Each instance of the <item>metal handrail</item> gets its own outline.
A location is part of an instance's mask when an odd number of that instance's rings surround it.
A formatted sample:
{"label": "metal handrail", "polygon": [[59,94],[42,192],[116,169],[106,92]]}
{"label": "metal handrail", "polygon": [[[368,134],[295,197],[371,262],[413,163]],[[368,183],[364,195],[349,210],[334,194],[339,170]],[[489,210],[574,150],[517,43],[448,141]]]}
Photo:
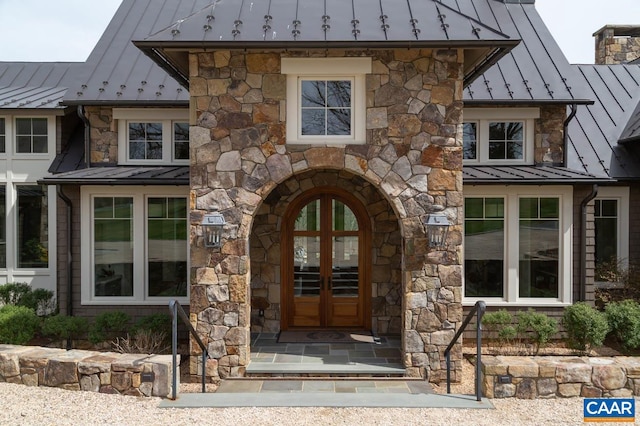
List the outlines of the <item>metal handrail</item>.
{"label": "metal handrail", "polygon": [[178,315],[180,317],[199,346],[202,350],[202,393],[206,393],[205,381],[206,361],[208,356],[207,349],[192,326],[183,308],[177,300],[170,300],[169,307],[172,317],[172,361],[173,365],[172,372],[172,395],[171,399],[175,400],[177,396],[177,343]]}
{"label": "metal handrail", "polygon": [[477,301],[474,306],[465,319],[461,326],[456,333],[454,337],[446,349],[444,353],[446,359],[447,371],[447,394],[451,393],[450,364],[450,352],[454,345],[473,317],[477,312],[476,354],[476,361],[475,384],[477,402],[482,400],[482,392],[480,380],[481,374],[481,332],[482,328],[481,323],[482,318],[486,310],[486,303],[483,301]]}

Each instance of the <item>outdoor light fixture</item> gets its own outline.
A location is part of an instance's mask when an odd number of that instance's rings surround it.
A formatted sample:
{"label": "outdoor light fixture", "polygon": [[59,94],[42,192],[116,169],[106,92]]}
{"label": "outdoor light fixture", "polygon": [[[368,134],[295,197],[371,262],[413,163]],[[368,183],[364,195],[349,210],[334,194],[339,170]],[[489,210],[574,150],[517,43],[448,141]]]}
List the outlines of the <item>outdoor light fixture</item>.
{"label": "outdoor light fixture", "polygon": [[425,218],[424,222],[429,242],[429,246],[435,248],[443,248],[446,244],[446,240],[450,224],[447,217],[444,213],[432,213]]}
{"label": "outdoor light fixture", "polygon": [[222,231],[226,222],[223,215],[216,210],[210,209],[210,212],[204,215],[201,224],[203,231],[204,243],[205,247],[215,248],[219,248],[221,244]]}

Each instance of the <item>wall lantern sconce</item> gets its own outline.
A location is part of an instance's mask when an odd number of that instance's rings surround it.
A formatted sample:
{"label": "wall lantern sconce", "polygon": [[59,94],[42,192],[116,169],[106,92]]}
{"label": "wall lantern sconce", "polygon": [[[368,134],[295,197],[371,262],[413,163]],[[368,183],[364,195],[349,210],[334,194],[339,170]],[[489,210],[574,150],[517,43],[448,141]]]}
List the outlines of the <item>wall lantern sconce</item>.
{"label": "wall lantern sconce", "polygon": [[444,213],[432,213],[427,216],[424,221],[425,226],[429,242],[429,246],[433,248],[443,248],[446,244],[446,240],[450,225],[448,219]]}
{"label": "wall lantern sconce", "polygon": [[213,210],[203,216],[201,224],[203,231],[204,243],[205,247],[212,248],[219,248],[221,244],[222,231],[226,222],[223,215],[217,211]]}

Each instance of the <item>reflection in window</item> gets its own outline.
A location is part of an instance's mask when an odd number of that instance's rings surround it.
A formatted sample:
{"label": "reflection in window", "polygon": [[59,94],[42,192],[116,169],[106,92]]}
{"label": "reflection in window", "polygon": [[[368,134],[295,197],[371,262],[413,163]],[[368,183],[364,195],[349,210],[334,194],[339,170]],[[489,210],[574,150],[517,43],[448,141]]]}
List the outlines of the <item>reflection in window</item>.
{"label": "reflection in window", "polygon": [[519,281],[520,285],[519,292],[519,297],[536,297],[555,298],[559,297],[559,286],[558,282],[559,266],[559,246],[560,242],[559,219],[559,198],[521,198],[519,205],[520,212],[519,229]]}
{"label": "reflection in window", "polygon": [[173,136],[174,158],[176,160],[189,160],[189,124],[182,122],[174,122],[173,125]]}
{"label": "reflection in window", "polygon": [[46,118],[15,118],[16,127],[15,131],[16,137],[16,153],[47,153],[48,147],[48,127]]}
{"label": "reflection in window", "polygon": [[358,223],[356,217],[351,209],[343,203],[334,199],[332,200],[333,212],[333,231],[358,231]]}
{"label": "reflection in window", "polygon": [[94,223],[93,248],[95,296],[133,296],[133,197],[95,197],[93,207]]}
{"label": "reflection in window", "polygon": [[18,268],[48,268],[48,201],[46,187],[38,185],[17,185],[18,227],[18,241],[17,239]]}
{"label": "reflection in window", "polygon": [[605,281],[613,278],[606,272],[617,269],[618,259],[618,201],[614,199],[595,199],[595,232],[596,236],[595,245],[596,273],[596,280]]}
{"label": "reflection in window", "polygon": [[6,256],[7,252],[6,247],[6,188],[4,185],[0,187],[0,268],[6,268]]}
{"label": "reflection in window", "polygon": [[130,122],[128,128],[129,154],[129,159],[162,160],[162,123],[156,122],[151,123],[135,122]]}
{"label": "reflection in window", "polygon": [[148,257],[147,261],[148,273],[148,296],[187,296],[187,252],[185,248],[187,244],[187,207],[185,198],[161,197],[163,198],[148,198],[147,214],[147,237]]}
{"label": "reflection in window", "polygon": [[505,202],[503,198],[465,198],[465,297],[504,297],[504,276],[505,242],[504,238],[505,224]]}
{"label": "reflection in window", "polygon": [[352,132],[352,93],[350,80],[301,80],[301,134],[305,136],[349,136]]}
{"label": "reflection in window", "polygon": [[318,231],[320,226],[320,200],[314,200],[301,209],[296,219],[294,229],[296,231]]}
{"label": "reflection in window", "polygon": [[464,159],[477,159],[477,123],[473,122],[464,122],[463,125],[463,151]]}
{"label": "reflection in window", "polygon": [[523,122],[489,122],[489,159],[506,159],[510,160],[523,158],[523,149],[524,139]]}

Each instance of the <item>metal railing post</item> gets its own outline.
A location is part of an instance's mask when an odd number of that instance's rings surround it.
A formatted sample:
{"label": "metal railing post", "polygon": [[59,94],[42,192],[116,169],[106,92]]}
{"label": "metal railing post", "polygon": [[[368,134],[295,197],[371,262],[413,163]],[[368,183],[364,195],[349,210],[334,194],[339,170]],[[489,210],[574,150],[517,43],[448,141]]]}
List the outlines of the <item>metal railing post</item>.
{"label": "metal railing post", "polygon": [[172,400],[175,400],[177,396],[177,320],[178,318],[176,301],[173,300],[169,302],[169,307],[171,312],[172,318],[172,366],[173,364],[172,373]]}
{"label": "metal railing post", "polygon": [[478,301],[479,307],[477,311],[477,321],[476,344],[476,375],[475,379],[476,383],[476,395],[477,401],[482,401],[481,376],[481,359],[482,337],[482,318],[486,309],[486,305],[484,301]]}

